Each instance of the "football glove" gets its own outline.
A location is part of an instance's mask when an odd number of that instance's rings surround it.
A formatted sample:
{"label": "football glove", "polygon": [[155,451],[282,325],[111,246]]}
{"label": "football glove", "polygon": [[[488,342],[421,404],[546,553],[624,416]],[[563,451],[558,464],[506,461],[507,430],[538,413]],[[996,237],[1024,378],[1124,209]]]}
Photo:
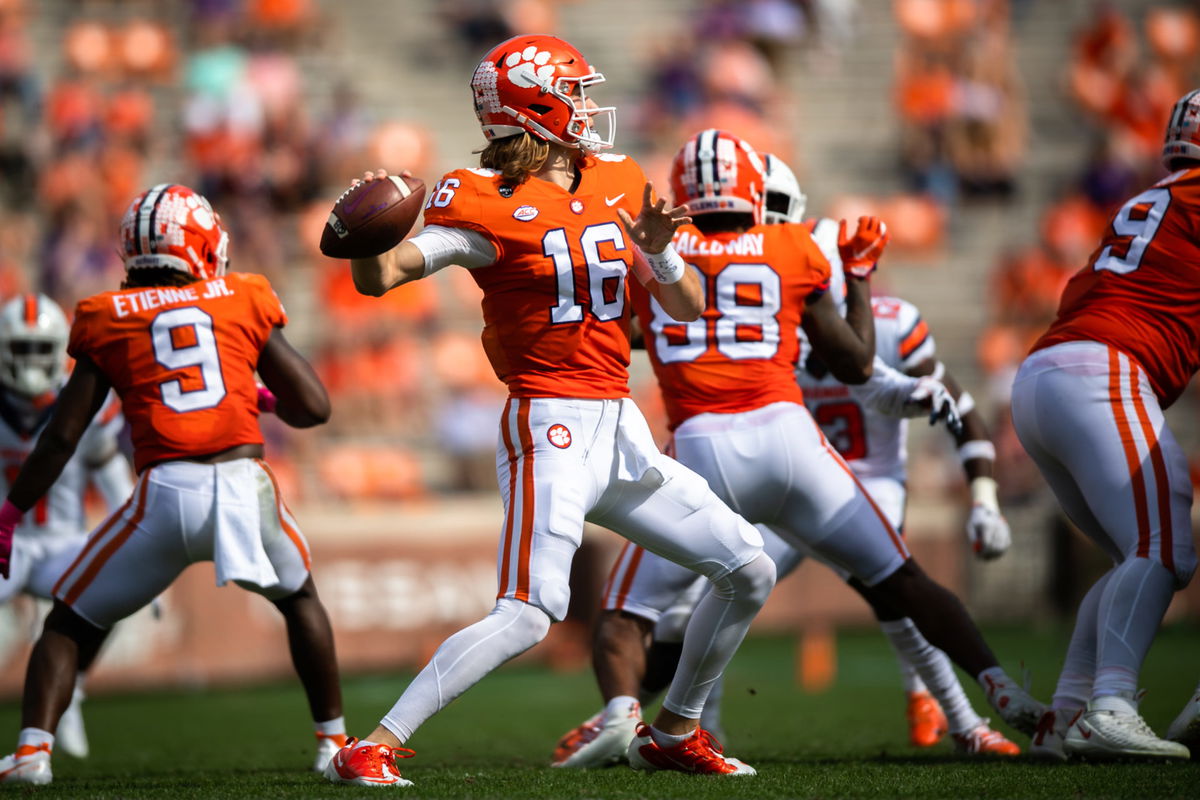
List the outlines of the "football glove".
{"label": "football glove", "polygon": [[944,384],[930,376],[923,376],[918,379],[916,387],[905,400],[906,404],[918,405],[928,411],[930,425],[935,425],[941,420],[956,437],[962,433],[962,420],[957,404]]}
{"label": "football glove", "polygon": [[971,481],[971,489],[973,504],[967,523],[966,532],[975,554],[981,559],[990,560],[1003,554],[1011,545],[1011,531],[998,506],[995,480],[987,477],[977,477]]}
{"label": "football glove", "polygon": [[890,236],[885,224],[878,217],[864,216],[859,218],[857,229],[853,236],[847,236],[846,220],[841,220],[839,224],[838,243],[839,254],[842,260],[844,274],[862,279],[866,278],[873,272]]}
{"label": "football glove", "polygon": [[15,526],[21,521],[23,513],[7,499],[0,508],[0,578],[9,579]]}

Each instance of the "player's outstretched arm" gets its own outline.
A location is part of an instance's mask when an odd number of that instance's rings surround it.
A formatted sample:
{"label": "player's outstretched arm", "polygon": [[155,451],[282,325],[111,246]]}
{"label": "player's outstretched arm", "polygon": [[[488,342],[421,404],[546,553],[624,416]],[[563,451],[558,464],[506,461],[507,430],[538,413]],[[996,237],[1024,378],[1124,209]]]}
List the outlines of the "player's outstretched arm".
{"label": "player's outstretched arm", "polygon": [[[418,248],[410,242],[404,241],[391,250],[380,255],[367,258],[351,259],[351,270],[356,289],[362,294],[372,296],[381,296],[391,289],[403,284],[423,277],[425,266],[424,256]],[[387,179],[388,174],[386,170],[365,171],[363,178],[352,181],[352,185],[367,181]]]}
{"label": "player's outstretched arm", "polygon": [[[961,418],[961,427],[957,432],[952,431],[971,492],[972,506],[967,523],[967,536],[976,555],[983,559],[996,558],[1008,550],[1012,543],[1011,530],[999,507],[997,485],[994,476],[995,449],[985,422],[970,393],[965,391],[946,370],[938,377],[956,400]],[[910,375],[937,375],[939,364],[936,358],[929,358],[909,370]]]}
{"label": "player's outstretched arm", "polygon": [[621,208],[616,211],[632,241],[645,256],[653,278],[637,276],[667,314],[677,321],[686,322],[697,319],[704,310],[703,290],[696,272],[688,268],[671,244],[675,232],[680,226],[692,222],[684,205],[668,209],[665,198],[654,200],[652,183],[647,182],[644,187],[642,207],[636,220]]}
{"label": "player's outstretched arm", "polygon": [[324,386],[309,363],[289,343],[280,329],[275,328],[260,354],[257,370],[265,385],[275,395],[276,403],[273,411],[284,423],[297,428],[310,427],[325,423],[329,418],[331,411],[330,401]]}
{"label": "player's outstretched arm", "polygon": [[[817,354],[839,381],[851,385],[863,384],[872,376],[875,354],[874,321],[870,309],[869,291],[865,280],[853,279],[847,276],[847,314],[845,318],[840,315],[832,297],[826,292],[807,302],[802,319],[802,326]],[[865,303],[866,309],[865,319],[860,309]]]}
{"label": "player's outstretched arm", "polygon": [[26,511],[50,489],[75,451],[91,420],[104,403],[110,388],[109,380],[89,358],[81,356],[77,361],[68,381],[59,394],[54,413],[13,483],[7,498],[22,512]]}

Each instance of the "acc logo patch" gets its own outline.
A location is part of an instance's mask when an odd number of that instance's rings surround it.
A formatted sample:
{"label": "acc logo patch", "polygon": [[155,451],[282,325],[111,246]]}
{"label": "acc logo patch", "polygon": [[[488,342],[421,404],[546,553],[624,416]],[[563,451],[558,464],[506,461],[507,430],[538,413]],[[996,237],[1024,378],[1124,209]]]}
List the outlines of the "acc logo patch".
{"label": "acc logo patch", "polygon": [[569,207],[572,212],[578,215],[583,213],[584,209],[584,205],[582,201],[578,199],[573,199],[570,203]]}
{"label": "acc logo patch", "polygon": [[572,437],[568,428],[561,424],[553,424],[547,431],[547,438],[550,443],[556,447],[562,449],[568,448],[572,442]]}
{"label": "acc logo patch", "polygon": [[530,205],[522,205],[515,210],[512,216],[519,221],[527,222],[532,220],[539,215],[539,209]]}

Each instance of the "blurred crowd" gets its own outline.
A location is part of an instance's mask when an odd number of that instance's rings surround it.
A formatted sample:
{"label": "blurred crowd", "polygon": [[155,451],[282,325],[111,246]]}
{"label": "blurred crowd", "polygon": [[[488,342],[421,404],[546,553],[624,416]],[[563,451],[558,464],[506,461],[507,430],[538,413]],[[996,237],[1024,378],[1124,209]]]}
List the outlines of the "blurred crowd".
{"label": "blurred crowd", "polygon": [[[69,312],[79,298],[118,286],[122,273],[113,236],[125,204],[146,182],[186,181],[213,200],[230,231],[232,267],[268,274],[293,315],[293,338],[312,357],[334,396],[336,414],[321,434],[294,436],[281,425],[266,423],[272,460],[292,497],[390,499],[494,486],[494,426],[504,396],[479,347],[478,290],[465,270],[449,270],[379,300],[355,293],[346,264],[325,258],[315,248],[332,199],[364,165],[401,165],[430,178],[443,166],[434,131],[403,116],[388,118],[366,105],[344,73],[327,70],[338,29],[316,0],[173,0],[169,13],[152,0],[0,0],[0,298],[25,289],[45,291]],[[1063,79],[1065,101],[1078,108],[1078,137],[1090,154],[1086,168],[1046,216],[1039,241],[1014,247],[995,269],[990,325],[978,355],[999,388],[1054,311],[1063,282],[1085,260],[1110,209],[1156,171],[1163,120],[1173,101],[1195,81],[1199,30],[1194,6],[1163,3],[1137,21],[1102,3],[1078,36]],[[906,191],[890,197],[836,201],[821,211],[836,216],[879,212],[895,230],[894,246],[930,253],[940,246],[951,210],[964,201],[1006,203],[1016,196],[1028,153],[1030,115],[1016,65],[1014,35],[1027,4],[1021,0],[892,0],[897,31],[892,91],[899,132],[897,172]],[[848,59],[861,7],[858,0],[695,0],[693,12],[650,40],[635,99],[621,101],[621,148],[636,153],[653,181],[662,185],[677,143],[700,127],[724,127],[806,172],[796,147],[797,75],[836,76]],[[449,48],[438,48],[465,75],[481,51],[520,30],[556,31],[574,3],[549,0],[445,0],[432,6]],[[634,389],[652,417],[659,402],[652,383]]]}

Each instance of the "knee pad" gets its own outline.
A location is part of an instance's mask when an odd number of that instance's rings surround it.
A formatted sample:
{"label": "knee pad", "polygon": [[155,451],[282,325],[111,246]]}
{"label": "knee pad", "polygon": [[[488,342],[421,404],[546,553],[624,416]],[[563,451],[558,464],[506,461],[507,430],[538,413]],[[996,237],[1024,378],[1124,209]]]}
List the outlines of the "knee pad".
{"label": "knee pad", "polygon": [[764,554],[760,553],[758,557],[723,578],[713,581],[713,593],[725,600],[743,600],[760,604],[764,603],[775,583],[776,571],[774,562]]}
{"label": "knee pad", "polygon": [[521,601],[503,597],[497,603],[490,615],[504,620],[504,637],[510,640],[517,652],[521,652],[537,644],[545,638],[553,621],[546,611],[534,605]]}

